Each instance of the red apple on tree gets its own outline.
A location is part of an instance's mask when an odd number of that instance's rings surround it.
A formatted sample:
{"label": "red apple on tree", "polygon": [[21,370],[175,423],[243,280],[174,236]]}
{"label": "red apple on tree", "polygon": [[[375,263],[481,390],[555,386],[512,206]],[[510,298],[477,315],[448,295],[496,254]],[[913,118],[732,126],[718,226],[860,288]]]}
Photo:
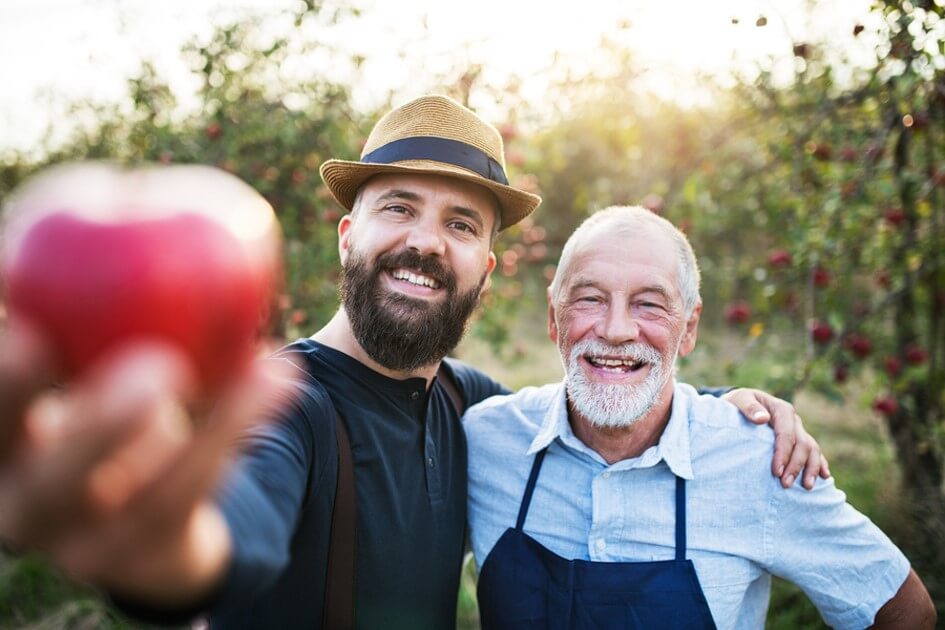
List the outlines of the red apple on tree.
{"label": "red apple on tree", "polygon": [[831,276],[829,270],[818,266],[812,271],[812,280],[815,287],[822,288],[826,288],[830,286]]}
{"label": "red apple on tree", "polygon": [[899,407],[898,401],[894,398],[890,396],[880,396],[874,400],[873,407],[876,411],[888,417],[893,415],[898,411]]}
{"label": "red apple on tree", "polygon": [[848,379],[849,375],[849,370],[848,366],[842,363],[837,363],[839,364],[834,365],[833,374],[834,381],[839,384],[845,383]]}
{"label": "red apple on tree", "polygon": [[913,365],[921,365],[928,359],[928,353],[922,347],[915,345],[910,345],[905,351],[904,356],[907,362]]}
{"label": "red apple on tree", "polygon": [[0,267],[9,313],[39,329],[57,350],[58,366],[66,378],[77,377],[104,356],[135,340],[154,340],[174,345],[190,359],[205,393],[211,393],[249,361],[268,312],[269,298],[279,270],[279,233],[273,209],[257,192],[236,177],[207,166],[147,166],[130,170],[103,163],[80,163],[56,167],[33,178],[16,191],[5,209],[0,254]]}
{"label": "red apple on tree", "polygon": [[872,343],[869,338],[857,333],[852,333],[845,339],[845,345],[850,352],[858,359],[863,359],[871,353],[872,349]]}
{"label": "red apple on tree", "polygon": [[776,249],[771,251],[768,257],[768,264],[774,268],[781,268],[790,266],[793,260],[790,252],[784,249]]}
{"label": "red apple on tree", "polygon": [[828,343],[834,337],[834,332],[831,326],[825,322],[814,322],[810,328],[810,333],[814,342],[821,345]]}
{"label": "red apple on tree", "polygon": [[884,359],[884,366],[887,373],[890,377],[895,378],[900,375],[903,367],[900,358],[893,356],[889,356]]}
{"label": "red apple on tree", "polygon": [[725,311],[725,319],[731,324],[736,325],[745,323],[751,316],[751,310],[749,305],[743,301],[737,301],[726,306]]}
{"label": "red apple on tree", "polygon": [[906,218],[906,215],[902,208],[894,207],[885,208],[884,217],[887,222],[894,227],[899,227]]}

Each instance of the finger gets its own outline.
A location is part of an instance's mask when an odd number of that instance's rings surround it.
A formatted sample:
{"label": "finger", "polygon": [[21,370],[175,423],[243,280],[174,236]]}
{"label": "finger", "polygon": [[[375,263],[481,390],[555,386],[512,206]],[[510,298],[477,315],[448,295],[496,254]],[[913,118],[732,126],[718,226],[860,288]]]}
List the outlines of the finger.
{"label": "finger", "polygon": [[763,393],[758,390],[747,389],[743,388],[737,388],[725,394],[724,399],[735,405],[744,416],[752,422],[759,424],[767,423],[770,419],[770,414],[768,410],[762,402],[760,397]]}
{"label": "finger", "polygon": [[820,474],[822,462],[822,456],[819,447],[814,446],[811,450],[810,454],[804,467],[803,487],[809,490],[813,489],[816,479]]}
{"label": "finger", "polygon": [[52,383],[54,376],[53,361],[45,343],[39,335],[26,325],[13,323],[7,332],[0,337],[0,462],[4,462],[9,455],[19,446],[24,435],[24,419],[29,406],[40,392]]}
{"label": "finger", "polygon": [[180,359],[164,350],[138,348],[124,353],[95,371],[74,389],[58,410],[64,417],[60,421],[60,440],[33,454],[28,464],[19,470],[19,525],[31,543],[41,548],[51,544],[62,531],[78,527],[111,502],[110,485],[125,481],[108,465],[153,415],[153,409],[176,389],[181,378]]}
{"label": "finger", "polygon": [[782,485],[785,488],[792,486],[800,474],[811,453],[811,443],[804,440],[800,440],[795,443],[789,459],[785,467],[784,473],[780,476]]}
{"label": "finger", "polygon": [[831,473],[829,469],[829,464],[826,456],[821,452],[821,462],[820,477],[824,479],[828,479],[831,477]]}
{"label": "finger", "polygon": [[777,398],[771,397],[769,407],[772,413],[772,418],[770,424],[775,434],[775,452],[772,463],[772,471],[775,476],[783,477],[788,463],[794,455],[795,450],[802,424],[800,417],[796,414],[793,405]]}
{"label": "finger", "polygon": [[130,506],[139,511],[143,527],[158,531],[164,529],[172,531],[181,526],[181,519],[189,515],[193,506],[210,496],[230,459],[237,436],[254,426],[264,423],[274,418],[274,401],[284,399],[288,386],[285,376],[291,366],[271,365],[258,362],[220,398],[206,425],[195,431],[192,440],[173,460],[152,490],[140,503]]}

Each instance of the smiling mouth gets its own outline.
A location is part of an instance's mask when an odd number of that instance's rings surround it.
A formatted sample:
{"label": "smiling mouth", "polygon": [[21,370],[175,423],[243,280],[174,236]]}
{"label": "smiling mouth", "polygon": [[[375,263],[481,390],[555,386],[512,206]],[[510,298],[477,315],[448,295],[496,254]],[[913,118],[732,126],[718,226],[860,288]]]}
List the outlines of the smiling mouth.
{"label": "smiling mouth", "polygon": [[599,369],[610,372],[619,373],[628,373],[636,371],[647,365],[647,361],[624,358],[610,358],[590,356],[584,356],[585,360],[593,367]]}
{"label": "smiling mouth", "polygon": [[440,289],[441,283],[432,277],[402,268],[397,268],[390,272],[393,279],[404,281],[416,286],[425,287],[432,289]]}

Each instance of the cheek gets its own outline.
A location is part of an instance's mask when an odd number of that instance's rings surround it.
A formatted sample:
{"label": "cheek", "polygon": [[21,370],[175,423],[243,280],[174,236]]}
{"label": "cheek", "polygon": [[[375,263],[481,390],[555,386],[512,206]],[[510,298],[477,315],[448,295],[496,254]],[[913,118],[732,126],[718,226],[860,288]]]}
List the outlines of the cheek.
{"label": "cheek", "polygon": [[584,314],[577,312],[568,312],[558,319],[559,329],[559,344],[566,344],[570,347],[586,336],[593,330],[596,318],[588,314]]}

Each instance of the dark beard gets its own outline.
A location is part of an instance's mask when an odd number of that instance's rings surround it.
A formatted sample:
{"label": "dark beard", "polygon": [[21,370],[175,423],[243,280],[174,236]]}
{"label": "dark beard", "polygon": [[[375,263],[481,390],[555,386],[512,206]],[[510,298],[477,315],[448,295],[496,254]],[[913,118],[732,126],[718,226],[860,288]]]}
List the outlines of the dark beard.
{"label": "dark beard", "polygon": [[[439,362],[459,343],[465,331],[468,319],[478,304],[481,289],[486,279],[485,273],[476,287],[464,294],[457,295],[455,275],[444,268],[438,258],[423,256],[412,250],[380,256],[373,267],[352,249],[342,275],[341,298],[357,341],[372,359],[385,368],[396,371],[410,371]],[[446,293],[442,302],[434,303],[400,294],[388,294],[383,290],[381,274],[396,268],[413,269],[435,279]]]}

